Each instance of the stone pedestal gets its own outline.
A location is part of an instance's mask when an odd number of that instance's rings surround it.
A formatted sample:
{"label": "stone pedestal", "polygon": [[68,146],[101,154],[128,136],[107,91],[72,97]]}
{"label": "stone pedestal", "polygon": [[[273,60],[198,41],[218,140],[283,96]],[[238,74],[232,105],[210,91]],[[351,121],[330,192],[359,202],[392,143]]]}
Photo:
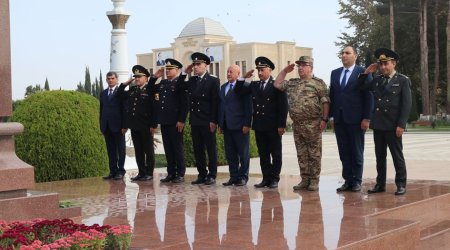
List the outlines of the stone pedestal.
{"label": "stone pedestal", "polygon": [[28,190],[34,187],[34,168],[17,157],[15,150],[14,136],[21,134],[24,129],[23,125],[19,123],[8,123],[2,122],[12,114],[11,85],[11,63],[10,40],[9,0],[0,0],[0,89],[0,192],[0,220],[12,221],[17,220],[28,220],[36,218],[42,218],[55,219],[70,218],[78,222],[81,220],[81,208],[77,207],[62,209],[59,208],[59,201],[58,194],[30,191]]}
{"label": "stone pedestal", "polygon": [[19,123],[0,123],[0,192],[6,191],[30,189],[34,186],[34,168],[28,164],[19,159],[15,153],[14,140],[14,136],[23,132],[23,125]]}

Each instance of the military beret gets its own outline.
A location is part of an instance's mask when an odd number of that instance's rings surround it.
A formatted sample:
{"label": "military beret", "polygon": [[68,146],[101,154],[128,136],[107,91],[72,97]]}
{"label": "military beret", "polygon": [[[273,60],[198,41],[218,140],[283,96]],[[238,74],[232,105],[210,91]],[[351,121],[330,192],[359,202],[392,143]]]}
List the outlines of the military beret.
{"label": "military beret", "polygon": [[263,68],[268,67],[272,69],[273,71],[275,68],[275,66],[273,62],[269,59],[265,57],[261,56],[255,59],[256,68]]}
{"label": "military beret", "polygon": [[192,58],[193,63],[204,63],[208,65],[210,64],[210,60],[209,56],[208,56],[204,54],[199,52],[196,52],[191,55],[191,60]]}
{"label": "military beret", "polygon": [[168,69],[178,68],[182,68],[183,66],[180,62],[174,59],[168,58],[166,59],[165,60],[165,68]]}
{"label": "military beret", "polygon": [[140,65],[135,65],[135,67],[134,65],[132,69],[133,75],[133,77],[140,76],[145,76],[149,77],[150,75],[149,71],[144,67]]}
{"label": "military beret", "polygon": [[301,56],[300,55],[299,60],[295,61],[296,64],[300,64],[301,62],[306,63],[312,66],[314,63],[314,59],[312,57],[308,56]]}
{"label": "military beret", "polygon": [[389,49],[385,48],[379,48],[375,50],[374,54],[377,59],[378,62],[383,62],[391,60],[399,61],[399,55],[395,52]]}

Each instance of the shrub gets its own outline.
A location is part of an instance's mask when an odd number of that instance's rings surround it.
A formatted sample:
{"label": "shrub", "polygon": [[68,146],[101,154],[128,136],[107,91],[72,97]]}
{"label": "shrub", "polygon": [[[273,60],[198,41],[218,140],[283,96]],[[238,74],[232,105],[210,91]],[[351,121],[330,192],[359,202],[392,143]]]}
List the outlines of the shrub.
{"label": "shrub", "polygon": [[[195,162],[195,158],[193,150],[191,132],[191,127],[188,121],[186,121],[184,129],[184,136],[183,140],[184,142],[184,148],[186,167],[196,167]],[[224,140],[223,135],[217,132],[216,137],[217,150],[218,166],[227,165],[224,147]],[[250,157],[257,157],[258,155],[255,137],[253,129],[250,133]],[[207,158],[206,151],[205,153]]]}
{"label": "shrub", "polygon": [[99,128],[99,101],[94,97],[83,93],[72,91],[47,91],[34,94],[25,99],[17,108],[10,120],[24,124],[25,129],[24,133],[16,137],[16,152],[21,159],[35,167],[35,178],[37,182],[61,180],[97,176],[108,173],[108,163],[105,142]]}

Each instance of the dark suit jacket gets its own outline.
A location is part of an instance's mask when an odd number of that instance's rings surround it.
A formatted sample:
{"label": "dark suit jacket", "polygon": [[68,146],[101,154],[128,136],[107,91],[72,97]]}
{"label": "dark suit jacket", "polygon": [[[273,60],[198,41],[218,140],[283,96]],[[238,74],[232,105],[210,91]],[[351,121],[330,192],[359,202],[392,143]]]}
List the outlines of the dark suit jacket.
{"label": "dark suit jacket", "polygon": [[186,83],[184,80],[186,75],[179,75],[183,80],[179,82],[181,82],[182,89],[187,90],[189,99],[190,124],[196,126],[209,126],[210,121],[217,124],[218,120],[218,108],[219,98],[218,98],[220,82],[219,78],[206,73],[199,83],[198,81],[199,77],[195,76],[190,78]]}
{"label": "dark suit jacket", "polygon": [[184,90],[181,89],[181,82],[178,82],[185,79],[183,78],[177,78],[170,81],[167,79],[163,79],[160,83],[155,85],[157,78],[151,77],[148,83],[148,88],[151,92],[155,93],[155,114],[157,118],[158,123],[162,125],[174,125],[178,122],[185,122],[187,116],[188,108],[187,96]]}
{"label": "dark suit jacket", "polygon": [[[360,73],[363,73],[365,69],[357,64],[348,79],[347,84],[344,89],[341,89],[340,84],[340,77],[343,70],[343,67],[336,69],[331,72],[330,89],[330,117],[333,117],[335,123],[343,122],[347,124],[360,124],[363,119],[370,119],[370,115],[373,107],[373,97],[370,91],[359,88],[357,80]],[[372,79],[370,75],[368,80]],[[342,112],[342,117],[340,116],[340,112]]]}
{"label": "dark suit jacket", "polygon": [[365,81],[368,76],[367,74],[359,74],[358,83],[361,88],[371,90],[374,96],[375,109],[373,109],[370,128],[385,131],[395,131],[397,127],[405,128],[411,108],[411,83],[408,77],[398,73],[396,73],[385,87],[383,84],[385,78],[381,75],[376,76],[372,81]]}
{"label": "dark suit jacket", "polygon": [[260,90],[260,81],[253,81],[249,84],[247,84],[243,81],[237,81],[234,91],[240,95],[251,94],[253,105],[253,114],[252,129],[260,131],[267,131],[279,128],[285,128],[288,110],[288,101],[286,93],[275,88],[273,85],[274,79],[270,77],[263,91]]}
{"label": "dark suit jacket", "polygon": [[119,132],[122,128],[126,128],[125,107],[124,103],[121,98],[118,98],[116,94],[118,88],[116,87],[111,98],[108,97],[109,88],[102,91],[100,95],[100,128],[103,134],[108,128],[111,132],[115,133]]}
{"label": "dark suit jacket", "polygon": [[230,84],[226,83],[221,86],[221,89],[219,95],[220,100],[219,109],[218,123],[220,128],[224,129],[225,128],[231,130],[241,130],[243,126],[250,127],[251,125],[252,107],[251,98],[250,94],[244,95],[240,95],[236,94],[233,90],[229,90],[227,94],[225,94],[226,87]]}

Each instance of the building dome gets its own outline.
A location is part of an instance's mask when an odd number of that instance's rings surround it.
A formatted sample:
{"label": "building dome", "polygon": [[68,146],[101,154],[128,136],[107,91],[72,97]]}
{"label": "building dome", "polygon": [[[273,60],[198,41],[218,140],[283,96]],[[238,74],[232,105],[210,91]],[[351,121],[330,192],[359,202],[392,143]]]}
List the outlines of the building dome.
{"label": "building dome", "polygon": [[221,23],[216,21],[209,18],[202,17],[194,20],[187,24],[183,29],[178,37],[180,38],[183,37],[195,36],[204,35],[214,35],[218,36],[231,37],[227,30],[225,29]]}

